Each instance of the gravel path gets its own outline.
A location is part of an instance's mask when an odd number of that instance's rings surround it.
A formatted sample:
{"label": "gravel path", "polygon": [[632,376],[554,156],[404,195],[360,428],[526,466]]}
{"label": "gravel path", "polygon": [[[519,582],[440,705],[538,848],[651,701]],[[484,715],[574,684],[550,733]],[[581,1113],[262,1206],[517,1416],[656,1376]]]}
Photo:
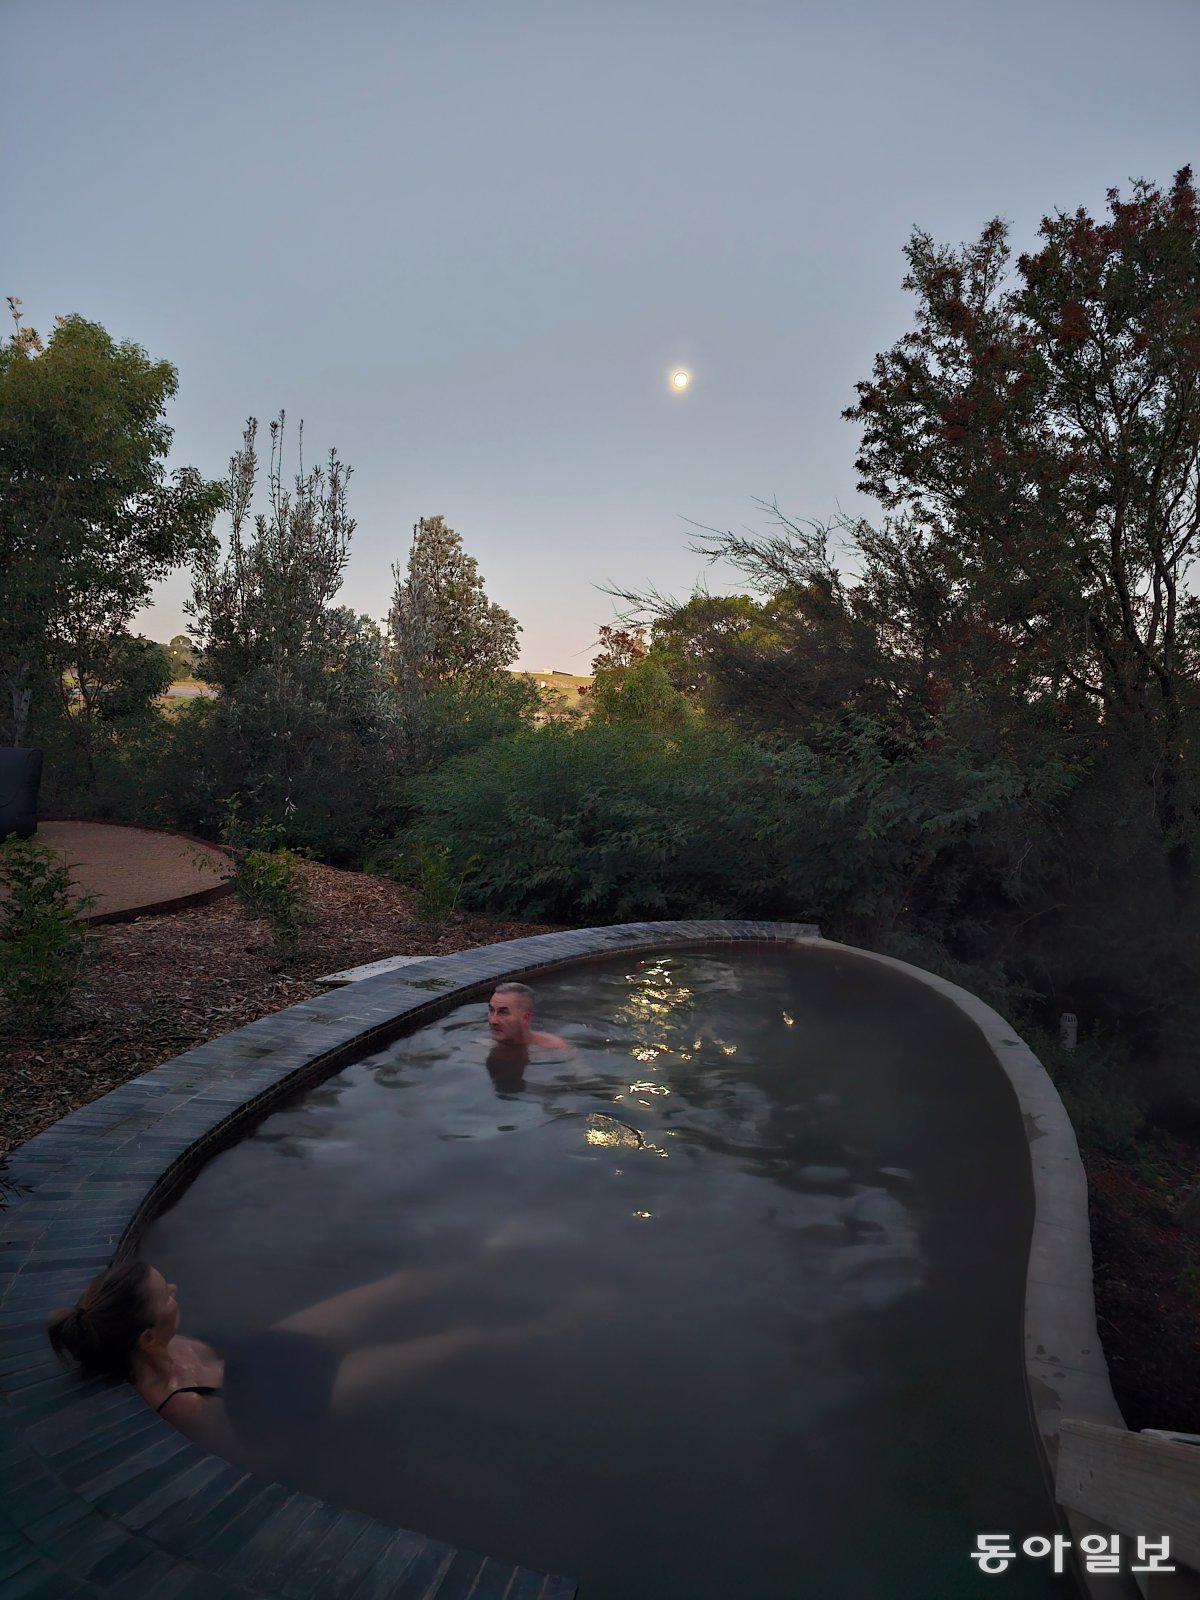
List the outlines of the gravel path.
{"label": "gravel path", "polygon": [[73,881],[79,891],[96,896],[92,918],[106,918],[213,891],[227,877],[230,867],[228,858],[218,848],[174,834],[149,829],[83,821],[42,821],[35,839],[56,849],[73,868]]}

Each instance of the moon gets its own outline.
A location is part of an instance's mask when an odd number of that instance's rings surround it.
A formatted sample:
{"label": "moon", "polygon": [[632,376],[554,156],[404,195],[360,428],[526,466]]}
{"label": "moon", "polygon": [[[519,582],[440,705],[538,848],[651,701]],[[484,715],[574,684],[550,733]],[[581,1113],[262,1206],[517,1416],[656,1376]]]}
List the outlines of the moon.
{"label": "moon", "polygon": [[689,386],[691,379],[690,373],[684,369],[677,369],[671,373],[671,384],[674,390],[681,392],[685,390]]}

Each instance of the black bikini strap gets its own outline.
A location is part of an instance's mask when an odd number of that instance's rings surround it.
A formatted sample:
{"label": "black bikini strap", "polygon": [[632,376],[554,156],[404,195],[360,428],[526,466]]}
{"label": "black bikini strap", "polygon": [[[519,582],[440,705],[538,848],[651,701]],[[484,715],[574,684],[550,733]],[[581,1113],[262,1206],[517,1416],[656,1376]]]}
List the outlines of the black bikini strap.
{"label": "black bikini strap", "polygon": [[182,1386],[172,1390],[156,1408],[156,1412],[160,1413],[167,1403],[179,1393],[195,1393],[207,1396],[215,1395],[221,1392],[219,1387],[206,1385],[197,1385],[193,1386]]}

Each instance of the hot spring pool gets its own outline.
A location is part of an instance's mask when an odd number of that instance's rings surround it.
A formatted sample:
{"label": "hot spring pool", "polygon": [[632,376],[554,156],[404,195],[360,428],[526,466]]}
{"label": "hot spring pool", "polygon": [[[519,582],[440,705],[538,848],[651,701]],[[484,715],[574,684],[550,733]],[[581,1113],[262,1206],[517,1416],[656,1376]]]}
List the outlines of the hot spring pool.
{"label": "hot spring pool", "polygon": [[[579,1580],[581,1600],[709,1600],[870,1596],[952,1600],[997,1590],[968,1558],[979,1532],[1057,1532],[1026,1403],[1021,1312],[1033,1204],[1027,1143],[1016,1101],[983,1037],[953,1004],[909,977],[838,949],[722,948],[718,952],[616,957],[536,978],[537,1026],[564,1035],[572,1049],[517,1067],[490,1058],[483,1001],[464,1005],[267,1116],[244,1141],[214,1158],[144,1236],[142,1254],[178,1282],[185,1329],[217,1344],[337,1292],[402,1268],[452,1267],[385,1332],[397,1341],[464,1327],[543,1327],[516,1345],[454,1356],[354,1422],[328,1426],[279,1466],[282,1481],[428,1535]],[[999,1580],[1010,1597],[1076,1593],[1042,1561],[1022,1558]]]}

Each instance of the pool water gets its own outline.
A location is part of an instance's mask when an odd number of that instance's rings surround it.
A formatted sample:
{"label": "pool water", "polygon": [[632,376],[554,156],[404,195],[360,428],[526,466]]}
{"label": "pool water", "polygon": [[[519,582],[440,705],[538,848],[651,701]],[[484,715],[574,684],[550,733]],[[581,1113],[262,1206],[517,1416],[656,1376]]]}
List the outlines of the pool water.
{"label": "pool water", "polygon": [[[184,1330],[220,1341],[398,1269],[451,1268],[371,1335],[374,1342],[400,1342],[464,1328],[522,1331],[453,1351],[287,1455],[279,1476],[298,1487],[460,1546],[577,1578],[583,1600],[726,1600],[732,1596],[956,1600],[997,1590],[969,1558],[978,1533],[1055,1533],[1022,1381],[1022,1294],[1033,1202],[1022,1117],[988,1047],[959,1010],[923,985],[858,957],[817,946],[620,957],[535,979],[538,1027],[562,1034],[571,1048],[522,1064],[493,1054],[478,1000],[329,1079],[206,1165],[177,1204],[149,1228],[142,1253],[179,1284]],[[1075,1593],[1040,1560],[1021,1555],[1000,1581],[1009,1597]]]}

